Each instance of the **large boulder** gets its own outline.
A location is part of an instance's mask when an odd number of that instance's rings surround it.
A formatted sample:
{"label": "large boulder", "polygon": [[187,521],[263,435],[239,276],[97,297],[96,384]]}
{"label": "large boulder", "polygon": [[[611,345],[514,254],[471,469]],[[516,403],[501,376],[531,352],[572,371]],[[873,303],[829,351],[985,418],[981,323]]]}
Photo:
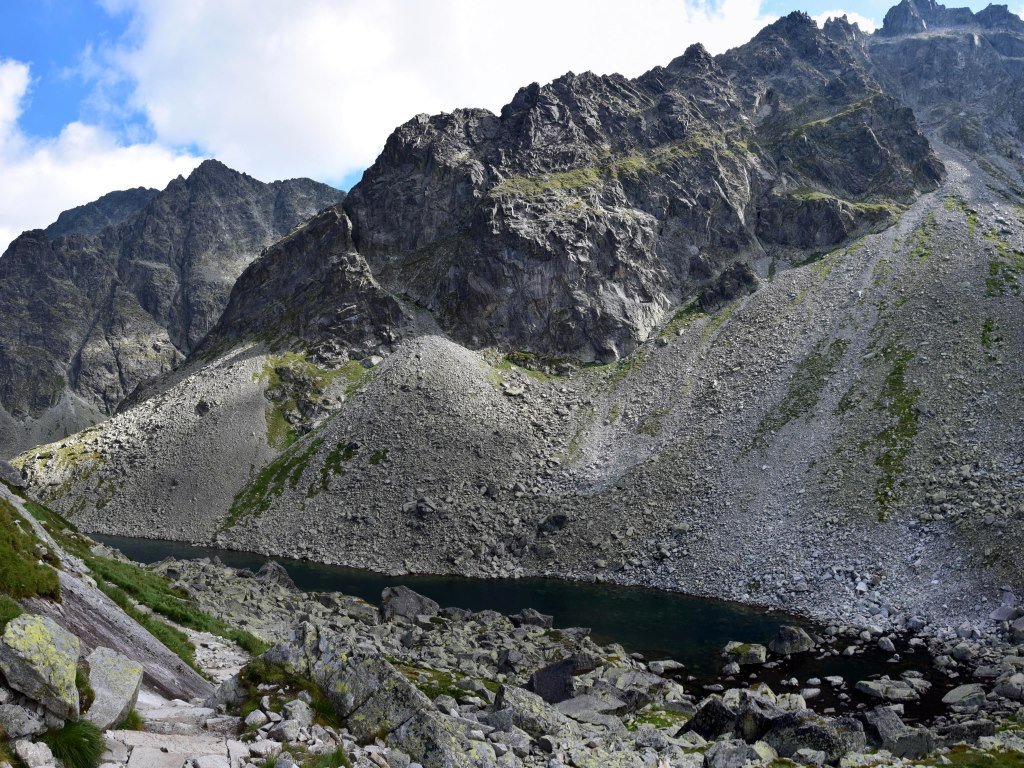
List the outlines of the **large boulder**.
{"label": "large boulder", "polygon": [[704,768],[743,768],[748,764],[759,760],[760,755],[753,747],[741,740],[725,740],[714,743],[705,753]]}
{"label": "large boulder", "polygon": [[267,560],[257,572],[255,578],[258,580],[266,583],[275,584],[289,591],[297,591],[297,587],[285,568],[281,564],[274,560]]}
{"label": "large boulder", "polygon": [[953,707],[975,707],[983,705],[986,699],[985,689],[982,685],[975,683],[961,685],[955,688],[946,693],[942,698],[942,702],[947,705]]}
{"label": "large boulder", "polygon": [[913,728],[906,725],[892,708],[881,706],[864,714],[867,733],[873,743],[890,752],[896,757],[919,758],[935,750],[935,736],[926,728]]}
{"label": "large boulder", "polygon": [[788,655],[806,652],[813,650],[815,646],[815,642],[805,630],[795,626],[783,625],[779,629],[774,639],[769,643],[769,647],[772,652],[781,655]]}
{"label": "large boulder", "polygon": [[531,675],[527,685],[527,689],[537,694],[549,704],[556,704],[573,697],[575,693],[573,675],[576,670],[576,663],[574,659],[567,658],[548,665],[536,671]]}
{"label": "large boulder", "polygon": [[438,615],[440,605],[431,599],[419,594],[403,585],[395,587],[388,587],[382,591],[382,612],[385,619],[392,619],[397,616],[412,620],[419,616],[425,616],[432,617]]}
{"label": "large boulder", "polygon": [[[429,699],[381,655],[353,651],[345,636],[303,622],[290,638],[269,651],[264,658],[316,683],[323,688],[337,715],[345,721],[349,731],[361,742],[379,738],[410,756],[425,768],[489,768],[495,765],[496,755],[489,745],[471,739],[462,722],[439,713]],[[297,724],[308,714],[293,702],[285,707],[291,721]]]}
{"label": "large boulder", "polygon": [[11,703],[0,705],[0,731],[9,739],[16,739],[43,733],[46,729],[45,720],[35,712],[23,706]]}
{"label": "large boulder", "polygon": [[[504,685],[499,688],[493,708],[494,714],[507,716],[511,724],[538,740],[541,736],[575,732],[577,728],[573,722],[560,712],[549,705],[538,695],[514,686]],[[492,724],[496,724],[496,718],[491,719]]]}
{"label": "large boulder", "polygon": [[734,730],[736,736],[748,742],[754,742],[759,740],[774,727],[787,712],[767,698],[753,693],[743,692]]}
{"label": "large boulder", "polygon": [[1010,630],[1011,640],[1016,643],[1024,643],[1024,618],[1019,618],[1010,625]]}
{"label": "large boulder", "polygon": [[24,614],[8,622],[0,642],[0,668],[9,685],[31,699],[40,703],[55,715],[66,720],[77,720],[79,716],[79,696],[76,684],[77,664],[80,652],[80,640],[49,618],[31,614]]}
{"label": "large boulder", "polygon": [[859,691],[870,696],[892,702],[900,702],[917,701],[920,697],[918,691],[908,682],[901,680],[891,680],[886,677],[879,680],[863,680],[858,682],[855,687]]}
{"label": "large boulder", "polygon": [[0,480],[9,485],[20,488],[24,488],[26,484],[19,471],[12,466],[6,461],[0,459]]}
{"label": "large boulder", "polygon": [[94,700],[84,718],[101,730],[106,730],[122,722],[136,704],[141,686],[144,671],[142,665],[110,649],[103,647],[98,647],[86,657],[89,665],[89,683],[94,693]]}
{"label": "large boulder", "polygon": [[1017,673],[1003,676],[997,682],[994,689],[995,693],[1011,700],[1024,702],[1024,673],[1017,672]]}
{"label": "large boulder", "polygon": [[809,711],[788,713],[773,724],[773,728],[765,736],[764,741],[776,750],[780,757],[791,758],[800,750],[807,749],[824,753],[828,762],[836,762],[849,751],[858,751],[864,747],[866,741],[862,725],[857,721],[847,718],[832,720],[817,715]]}
{"label": "large boulder", "polygon": [[714,740],[725,734],[732,733],[736,726],[739,711],[727,705],[721,696],[713,694],[700,703],[693,717],[684,725],[679,734],[693,732],[707,740]]}
{"label": "large boulder", "polygon": [[763,664],[766,660],[767,650],[764,645],[732,641],[727,644],[725,648],[725,652],[730,660],[742,666]]}

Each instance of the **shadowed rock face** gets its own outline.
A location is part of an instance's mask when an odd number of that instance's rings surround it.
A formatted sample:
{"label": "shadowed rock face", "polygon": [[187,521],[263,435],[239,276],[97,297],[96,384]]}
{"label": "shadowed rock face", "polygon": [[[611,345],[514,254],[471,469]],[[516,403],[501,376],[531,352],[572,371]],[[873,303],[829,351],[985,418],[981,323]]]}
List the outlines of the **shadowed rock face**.
{"label": "shadowed rock face", "polygon": [[203,162],[188,178],[177,177],[162,193],[142,189],[110,194],[91,204],[63,214],[48,230],[28,231],[14,241],[0,260],[0,314],[6,319],[0,328],[0,406],[0,446],[4,453],[14,453],[35,420],[60,403],[73,402],[67,422],[49,437],[62,436],[108,414],[141,382],[173,367],[192,351],[218,319],[234,281],[260,250],[325,206],[338,201],[344,194],[327,186],[303,179],[265,184],[214,161]]}
{"label": "shadowed rock face", "polygon": [[498,116],[483,110],[462,110],[434,117],[419,116],[394,131],[380,157],[344,202],[353,223],[355,242],[384,286],[433,311],[445,329],[470,346],[493,344],[585,360],[616,358],[633,350],[681,299],[711,284],[733,261],[751,262],[781,248],[826,249],[860,231],[890,221],[892,207],[934,187],[943,171],[908,110],[883,92],[848,50],[830,41],[805,14],[794,14],[766,28],[748,44],[714,59],[696,45],[680,58],[637,79],[571,73],[543,87],[535,84],[521,90]]}
{"label": "shadowed rock face", "polygon": [[251,337],[296,339],[330,357],[356,346],[374,348],[397,341],[397,328],[406,318],[398,302],[377,283],[365,261],[352,245],[350,221],[338,205],[325,210],[299,229],[273,245],[241,275],[232,291],[224,314],[203,345],[203,351]]}

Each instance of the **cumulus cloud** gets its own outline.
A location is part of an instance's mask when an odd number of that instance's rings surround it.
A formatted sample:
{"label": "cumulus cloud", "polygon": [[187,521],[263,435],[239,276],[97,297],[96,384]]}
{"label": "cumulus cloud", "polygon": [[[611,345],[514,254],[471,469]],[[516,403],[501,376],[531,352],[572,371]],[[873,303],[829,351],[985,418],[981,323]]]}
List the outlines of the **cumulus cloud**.
{"label": "cumulus cloud", "polygon": [[522,0],[512,4],[474,0],[376,0],[372,3],[355,0],[223,0],[214,4],[203,0],[105,0],[111,11],[131,14],[129,38],[108,55],[108,65],[133,85],[133,105],[147,116],[158,140],[170,146],[196,146],[233,166],[267,179],[304,175],[335,182],[372,164],[392,129],[420,112],[434,113],[472,105],[497,111],[520,87],[534,81],[547,82],[568,71],[618,72],[632,77],[681,54],[690,43],[700,41],[714,53],[744,42],[768,21],[758,0],[649,0],[626,7],[618,0]]}
{"label": "cumulus cloud", "polygon": [[869,33],[875,31],[879,25],[873,20],[859,13],[845,10],[831,10],[816,15],[813,17],[820,28],[830,18],[838,18],[845,15],[850,23],[856,23],[859,27],[861,31]]}
{"label": "cumulus cloud", "polygon": [[201,159],[187,153],[173,151],[153,143],[121,145],[108,131],[80,122],[69,123],[54,139],[38,140],[25,135],[17,124],[31,84],[30,68],[20,61],[0,60],[0,180],[0,254],[22,230],[47,226],[61,211],[90,201],[112,190],[141,186],[164,187],[176,174],[189,172]]}

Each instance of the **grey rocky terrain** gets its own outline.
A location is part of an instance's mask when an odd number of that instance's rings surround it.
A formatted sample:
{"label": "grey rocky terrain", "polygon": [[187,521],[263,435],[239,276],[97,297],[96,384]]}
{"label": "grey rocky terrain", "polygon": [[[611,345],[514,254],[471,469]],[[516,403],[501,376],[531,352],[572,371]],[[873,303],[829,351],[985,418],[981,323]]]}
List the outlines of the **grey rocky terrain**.
{"label": "grey rocky terrain", "polygon": [[171,370],[193,351],[219,317],[236,278],[263,249],[322,208],[339,200],[343,193],[305,178],[266,184],[214,161],[205,161],[187,179],[178,177],[163,191],[140,189],[111,193],[90,204],[63,213],[49,228],[22,233],[0,258],[0,312],[5,320],[0,327],[0,455],[9,458],[25,448],[79,431],[107,418],[140,383]]}
{"label": "grey rocky terrain", "polygon": [[[740,48],[713,59],[698,49],[634,82],[584,75],[520,93],[500,117],[471,111],[411,122],[397,129],[378,162],[346,199],[273,247],[241,276],[217,325],[185,366],[143,389],[122,414],[88,432],[25,453],[15,462],[35,492],[89,530],[187,540],[394,572],[452,572],[478,576],[542,574],[650,585],[795,610],[829,620],[902,626],[919,617],[950,627],[986,616],[1003,583],[1020,587],[1022,519],[1019,318],[1024,251],[1017,102],[984,99],[958,105],[985,111],[988,139],[972,141],[932,109],[989,75],[997,85],[1020,76],[1013,41],[1024,40],[1019,23],[996,9],[935,31],[906,31],[893,22],[871,37],[840,19],[820,30],[799,13],[781,20]],[[736,173],[758,185],[722,198],[741,207],[689,208],[705,225],[647,211],[666,240],[633,238],[617,217],[660,195],[670,212],[702,197],[693,184],[736,191]],[[589,173],[601,142],[623,141],[612,157],[712,128],[718,139],[653,164],[627,163]],[[599,257],[568,257],[568,240],[582,248],[631,243],[633,258],[656,259],[666,270],[598,269]],[[629,280],[673,274],[633,323]],[[529,291],[508,290],[519,279],[478,274],[528,253]],[[516,250],[507,226],[555,251]],[[985,66],[945,69],[958,52],[981,57]],[[570,236],[563,207],[589,206]],[[899,74],[911,50],[918,61],[916,80]],[[787,226],[813,238],[798,242],[782,232]],[[558,308],[577,294],[579,315]],[[900,100],[913,104],[927,139]],[[898,100],[883,88],[899,80]],[[449,290],[450,280],[479,295]]]}

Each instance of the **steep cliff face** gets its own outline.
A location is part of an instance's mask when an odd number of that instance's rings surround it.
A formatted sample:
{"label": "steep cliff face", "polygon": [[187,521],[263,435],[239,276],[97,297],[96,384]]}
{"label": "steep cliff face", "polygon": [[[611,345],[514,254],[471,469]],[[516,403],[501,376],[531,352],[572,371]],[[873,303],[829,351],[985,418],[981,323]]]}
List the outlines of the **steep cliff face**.
{"label": "steep cliff face", "polygon": [[355,249],[351,239],[351,224],[339,205],[325,210],[300,228],[276,243],[243,272],[235,285],[220,321],[205,340],[199,351],[206,353],[255,338],[286,343],[297,342],[328,359],[344,361],[352,348],[368,351],[397,341],[405,313],[397,301],[380,287],[363,258]]}
{"label": "steep cliff face", "polygon": [[432,310],[446,330],[470,346],[493,345],[585,360],[611,360],[631,352],[682,298],[713,284],[726,267],[785,255],[785,247],[827,249],[854,233],[889,221],[895,209],[936,184],[942,170],[909,111],[885,94],[846,50],[827,39],[807,15],[794,14],[765,29],[750,44],[713,59],[698,45],[670,64],[631,81],[619,76],[567,75],[548,85],[523,88],[498,116],[478,109],[431,117],[419,116],[399,128],[344,205],[355,226],[355,242],[385,286]]}
{"label": "steep cliff face", "polygon": [[26,232],[14,241],[0,260],[0,312],[5,318],[0,335],[0,451],[9,455],[42,439],[63,436],[105,417],[141,382],[173,367],[192,351],[218,319],[235,279],[262,249],[325,206],[338,201],[344,193],[305,179],[265,184],[214,161],[204,162],[187,178],[176,178],[162,193],[142,189],[113,194],[63,215],[50,229]]}
{"label": "steep cliff face", "polygon": [[905,0],[886,14],[884,27],[866,41],[866,51],[874,74],[889,91],[913,107],[925,129],[943,141],[975,153],[993,153],[1018,169],[1022,167],[1019,143],[1024,137],[1024,20],[1001,5],[991,5],[976,14],[967,8],[949,9],[930,0]]}

